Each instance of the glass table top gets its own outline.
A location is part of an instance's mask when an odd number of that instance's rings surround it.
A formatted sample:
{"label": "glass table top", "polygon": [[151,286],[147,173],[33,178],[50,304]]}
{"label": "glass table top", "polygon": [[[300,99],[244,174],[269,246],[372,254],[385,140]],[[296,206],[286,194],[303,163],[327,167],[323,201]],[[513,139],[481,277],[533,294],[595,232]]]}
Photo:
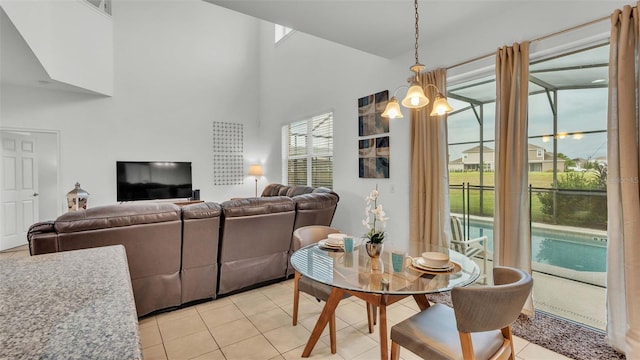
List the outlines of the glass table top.
{"label": "glass table top", "polygon": [[469,285],[478,279],[480,272],[478,265],[472,259],[452,250],[448,250],[453,267],[452,271],[432,271],[422,270],[415,266],[417,258],[408,257],[403,271],[395,272],[392,266],[391,253],[385,250],[377,261],[368,255],[363,245],[355,247],[353,252],[347,254],[342,250],[332,250],[321,247],[317,244],[313,244],[295,251],[292,255],[291,260],[292,265],[301,275],[328,285],[349,290],[381,294],[406,295],[433,293],[447,291],[455,287]]}

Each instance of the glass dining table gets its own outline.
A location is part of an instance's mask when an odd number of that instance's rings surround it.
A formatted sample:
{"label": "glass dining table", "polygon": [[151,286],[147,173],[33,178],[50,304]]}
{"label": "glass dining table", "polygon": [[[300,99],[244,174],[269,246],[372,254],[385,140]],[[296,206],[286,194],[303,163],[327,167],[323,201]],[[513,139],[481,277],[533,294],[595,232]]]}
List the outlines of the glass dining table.
{"label": "glass dining table", "polygon": [[312,351],[340,301],[346,293],[361,299],[379,309],[378,326],[379,324],[381,359],[388,359],[388,345],[386,307],[411,295],[420,309],[424,310],[430,306],[426,294],[448,291],[455,287],[466,286],[476,281],[480,275],[479,266],[472,260],[464,255],[449,249],[438,249],[442,252],[448,252],[451,266],[447,271],[438,270],[434,271],[427,270],[417,264],[417,257],[406,256],[403,266],[394,272],[390,254],[385,251],[379,258],[370,258],[362,245],[355,247],[353,252],[345,253],[342,249],[326,248],[318,244],[314,244],[299,249],[292,254],[291,263],[300,276],[309,278],[332,287],[331,293],[325,304],[303,352],[301,357],[309,357]]}

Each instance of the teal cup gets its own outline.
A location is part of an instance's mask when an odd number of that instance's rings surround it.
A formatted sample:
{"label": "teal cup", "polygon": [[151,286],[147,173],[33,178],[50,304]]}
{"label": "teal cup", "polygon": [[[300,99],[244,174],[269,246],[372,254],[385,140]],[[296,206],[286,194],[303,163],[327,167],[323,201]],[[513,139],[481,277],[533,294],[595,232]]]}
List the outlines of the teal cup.
{"label": "teal cup", "polygon": [[407,264],[408,257],[404,253],[392,251],[391,256],[392,265],[394,272],[403,272]]}
{"label": "teal cup", "polygon": [[354,238],[350,236],[346,236],[348,237],[344,237],[343,241],[344,247],[344,251],[347,253],[349,253],[353,252],[354,248]]}

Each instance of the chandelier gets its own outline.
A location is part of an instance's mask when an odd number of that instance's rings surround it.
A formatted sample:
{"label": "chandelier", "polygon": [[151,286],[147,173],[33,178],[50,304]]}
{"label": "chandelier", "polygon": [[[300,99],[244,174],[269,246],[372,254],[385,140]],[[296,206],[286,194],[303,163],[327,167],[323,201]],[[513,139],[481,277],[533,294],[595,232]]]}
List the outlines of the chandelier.
{"label": "chandelier", "polygon": [[[419,77],[420,73],[424,70],[425,66],[419,62],[418,54],[419,32],[419,23],[418,0],[414,0],[415,16],[415,64],[409,68],[414,74],[409,86],[401,86],[396,89],[393,94],[381,116],[389,118],[402,118],[403,116],[401,112],[396,93],[400,88],[408,87],[407,93],[405,97],[401,102],[404,107],[412,109],[420,109],[426,106],[430,101],[425,95],[423,86],[420,82]],[[443,115],[454,110],[448,103],[446,99],[435,85],[426,83],[426,87],[435,87],[437,94],[434,101],[432,112],[429,114],[433,116]]]}

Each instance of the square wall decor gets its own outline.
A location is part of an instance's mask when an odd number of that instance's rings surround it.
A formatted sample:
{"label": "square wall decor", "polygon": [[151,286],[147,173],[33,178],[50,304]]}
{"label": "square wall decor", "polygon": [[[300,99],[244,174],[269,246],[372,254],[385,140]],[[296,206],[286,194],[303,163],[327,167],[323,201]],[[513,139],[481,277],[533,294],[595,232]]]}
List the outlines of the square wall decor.
{"label": "square wall decor", "polygon": [[367,96],[358,99],[359,132],[359,136],[367,136],[381,134],[389,132],[389,119],[381,116],[388,102],[388,90],[387,90]]}
{"label": "square wall decor", "polygon": [[358,141],[359,161],[359,178],[389,178],[390,139],[389,135],[380,135],[389,133],[389,119],[381,116],[388,102],[388,90],[380,92],[364,97],[358,99],[358,117],[359,137]]}
{"label": "square wall decor", "polygon": [[244,181],[243,124],[219,122],[213,122],[213,185],[242,185]]}

